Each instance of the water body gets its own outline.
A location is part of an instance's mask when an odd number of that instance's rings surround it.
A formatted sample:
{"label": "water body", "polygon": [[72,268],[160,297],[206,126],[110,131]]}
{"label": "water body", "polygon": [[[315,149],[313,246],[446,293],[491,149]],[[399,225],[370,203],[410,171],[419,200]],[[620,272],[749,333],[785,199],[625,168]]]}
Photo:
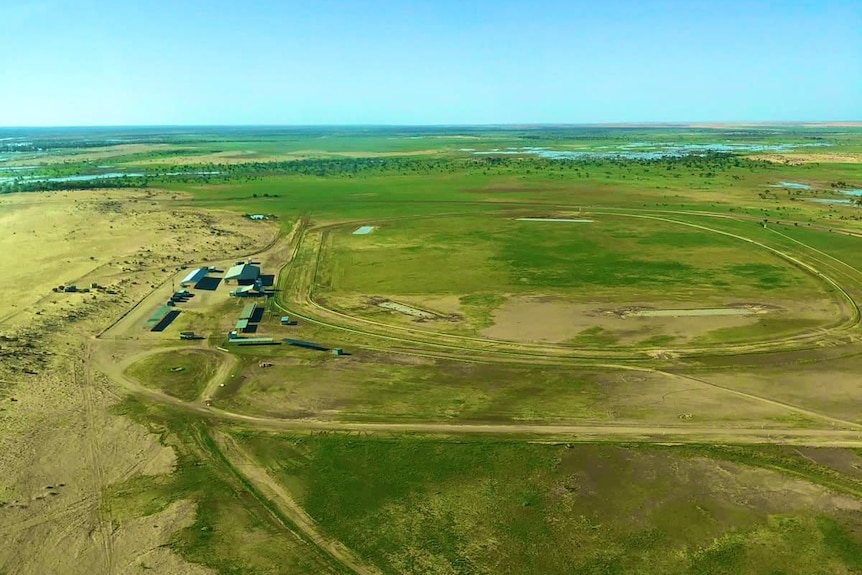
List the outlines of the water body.
{"label": "water body", "polygon": [[[636,142],[617,146],[599,146],[590,150],[557,150],[540,147],[523,147],[517,148],[509,147],[503,150],[497,148],[484,151],[472,151],[476,155],[533,155],[547,159],[572,159],[595,158],[620,159],[651,160],[692,155],[704,155],[717,152],[729,153],[738,152],[778,152],[787,151],[802,147],[820,147],[833,145],[828,143],[786,144],[736,144],[730,143],[684,144]],[[655,148],[649,151],[637,148]]]}
{"label": "water body", "polygon": [[[196,176],[201,176],[220,175],[219,171],[202,171],[198,172],[172,172],[148,174],[140,173],[120,173],[116,172],[97,174],[66,176],[62,177],[27,176],[7,177],[0,177],[0,183],[6,183],[16,181],[21,181],[22,183],[43,182],[82,182],[121,178],[126,177],[132,178],[147,177],[155,177]],[[16,167],[0,168],[1,169],[12,170]],[[32,166],[27,169],[35,169]]]}
{"label": "water body", "polygon": [[353,235],[366,235],[371,233],[375,228],[375,226],[369,226],[365,225],[367,226],[362,226],[356,229],[353,233]]}
{"label": "water body", "polygon": [[862,197],[862,189],[852,189],[850,190],[843,190],[838,193],[842,193],[840,194],[856,197]]}
{"label": "water body", "polygon": [[810,199],[810,201],[822,204],[837,205],[853,205],[855,201],[847,199],[829,199],[813,198],[815,199]]}
{"label": "water body", "polygon": [[790,182],[786,182],[782,181],[777,184],[773,184],[768,187],[791,189],[800,190],[807,190],[812,189],[810,185],[802,183]]}

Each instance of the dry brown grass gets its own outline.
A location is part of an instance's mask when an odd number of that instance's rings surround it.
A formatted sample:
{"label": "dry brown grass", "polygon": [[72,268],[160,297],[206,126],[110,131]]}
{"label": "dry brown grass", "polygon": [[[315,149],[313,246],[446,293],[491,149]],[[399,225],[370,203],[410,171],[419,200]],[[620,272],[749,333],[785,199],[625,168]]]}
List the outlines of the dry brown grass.
{"label": "dry brown grass", "polygon": [[750,159],[757,160],[764,160],[773,163],[792,165],[798,165],[812,163],[862,163],[862,153],[846,152],[841,153],[823,152],[787,152],[778,154],[761,154],[746,156]]}
{"label": "dry brown grass", "polygon": [[[163,474],[173,470],[175,454],[144,427],[111,412],[119,398],[105,378],[90,369],[91,338],[171,274],[183,262],[242,253],[272,236],[273,227],[249,222],[234,214],[190,211],[175,207],[170,195],[152,191],[50,193],[0,196],[0,271],[0,395],[0,538],[0,571],[19,574],[128,572],[145,566],[164,574],[209,572],[185,562],[164,546],[174,532],[194,520],[194,506],[179,502],[156,515],[115,527],[101,513],[100,500],[103,487],[142,474]],[[54,293],[51,287],[72,282],[88,287],[92,281],[109,288],[88,293]]]}

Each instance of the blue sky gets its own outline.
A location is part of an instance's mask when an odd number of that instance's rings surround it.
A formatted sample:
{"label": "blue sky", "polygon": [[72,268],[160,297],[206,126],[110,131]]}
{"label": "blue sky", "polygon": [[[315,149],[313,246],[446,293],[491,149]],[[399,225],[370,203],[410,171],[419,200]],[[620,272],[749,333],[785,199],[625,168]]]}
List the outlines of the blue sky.
{"label": "blue sky", "polygon": [[475,0],[256,1],[226,0],[0,0],[0,126],[195,124],[454,124],[862,120],[862,0],[600,0],[535,0],[530,2]]}

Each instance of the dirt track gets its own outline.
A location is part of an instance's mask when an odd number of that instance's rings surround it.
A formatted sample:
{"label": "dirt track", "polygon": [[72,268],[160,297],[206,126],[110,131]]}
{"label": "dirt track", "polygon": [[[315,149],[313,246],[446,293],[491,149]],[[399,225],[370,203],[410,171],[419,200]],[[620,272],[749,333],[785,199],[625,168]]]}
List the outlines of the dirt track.
{"label": "dirt track", "polygon": [[269,499],[277,504],[279,508],[315,545],[329,553],[338,562],[359,575],[379,575],[378,570],[365,564],[350,550],[338,541],[324,536],[317,524],[299,505],[282,485],[268,474],[253,457],[244,450],[227,434],[217,433],[214,437],[221,451],[230,462]]}

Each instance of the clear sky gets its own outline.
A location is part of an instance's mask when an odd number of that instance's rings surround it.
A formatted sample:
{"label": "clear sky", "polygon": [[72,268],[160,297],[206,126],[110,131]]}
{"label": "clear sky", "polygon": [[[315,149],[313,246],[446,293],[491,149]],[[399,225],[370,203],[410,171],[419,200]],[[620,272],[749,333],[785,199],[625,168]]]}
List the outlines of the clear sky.
{"label": "clear sky", "polygon": [[862,0],[279,0],[0,0],[0,126],[186,124],[452,124],[862,120]]}

